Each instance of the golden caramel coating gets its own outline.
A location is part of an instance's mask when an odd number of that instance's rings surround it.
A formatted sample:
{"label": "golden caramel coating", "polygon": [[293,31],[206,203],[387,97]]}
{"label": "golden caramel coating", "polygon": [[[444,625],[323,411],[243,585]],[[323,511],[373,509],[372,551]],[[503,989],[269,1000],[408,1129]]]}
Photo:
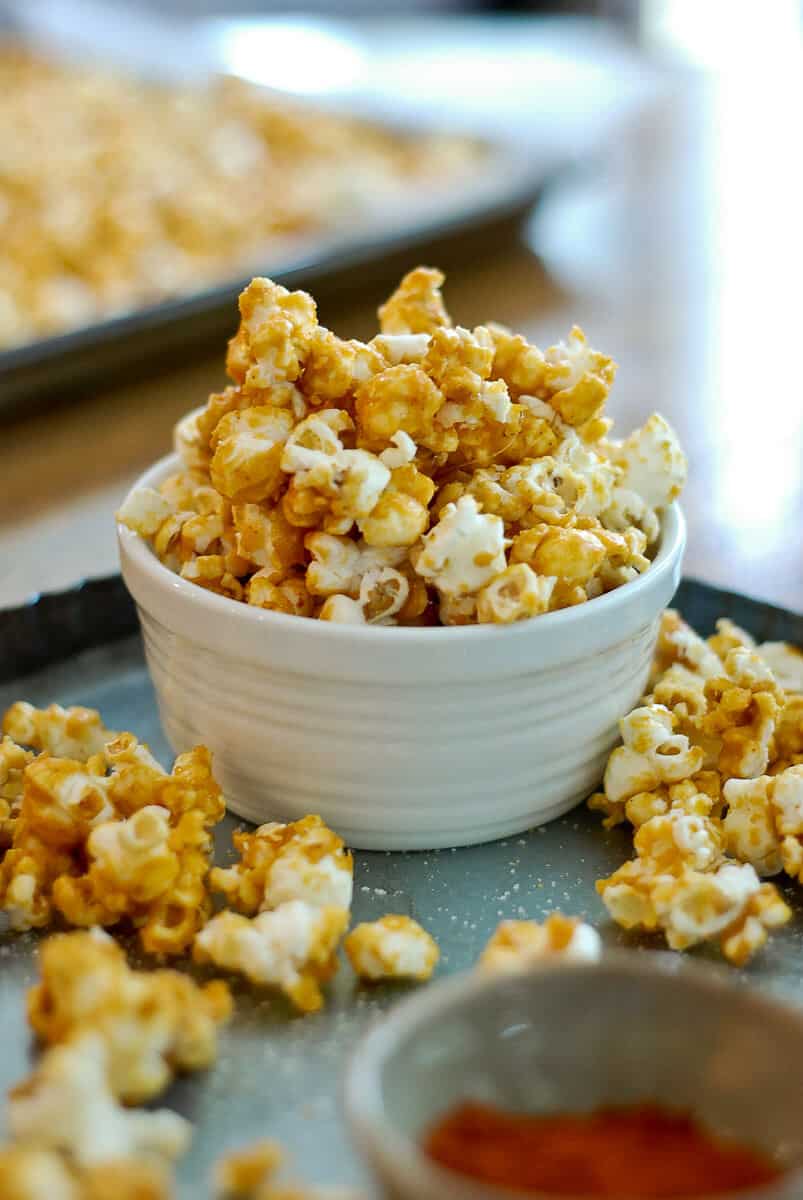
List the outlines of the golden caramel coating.
{"label": "golden caramel coating", "polygon": [[349,922],[349,910],[329,905],[313,905],[301,900],[290,900],[269,911],[263,911],[251,919],[227,909],[214,916],[198,934],[194,942],[193,956],[198,963],[212,963],[223,969],[240,973],[258,986],[279,988],[297,1009],[306,1013],[318,1011],[323,1005],[321,986],[333,976],[338,967],[336,951]]}
{"label": "golden caramel coating", "polygon": [[174,439],[184,467],[157,490],[144,488],[126,498],[117,519],[150,542],[161,561],[185,579],[222,596],[280,613],[360,625],[504,623],[583,603],[634,580],[649,567],[661,533],[661,513],[677,494],[685,477],[685,461],[672,429],[656,414],[621,443],[610,438],[612,422],[601,413],[615,373],[612,361],[591,348],[579,328],[545,353],[500,326],[454,327],[440,300],[441,272],[421,267],[408,274],[380,313],[382,330],[369,342],[345,341],[319,324],[313,299],[263,278],[253,279],[240,296],[240,328],[228,346],[227,367],[233,383],[179,423]]}
{"label": "golden caramel coating", "polygon": [[348,1189],[307,1187],[297,1184],[279,1182],[277,1177],[284,1162],[284,1153],[277,1143],[264,1139],[242,1148],[230,1151],[221,1156],[214,1165],[212,1183],[215,1200],[367,1200],[364,1196]]}
{"label": "golden caramel coating", "polygon": [[403,334],[432,333],[438,328],[451,326],[451,320],[444,306],[440,291],[445,278],[442,272],[434,268],[418,267],[405,276],[394,293],[380,308],[378,314],[382,334]]}
{"label": "golden caramel coating", "polygon": [[18,815],[20,811],[23,789],[23,774],[25,769],[35,756],[35,752],[18,745],[10,736],[4,735],[0,741],[0,849],[8,848],[12,843]]}
{"label": "golden caramel coating", "polygon": [[480,955],[478,966],[483,972],[496,974],[516,972],[546,959],[558,958],[570,961],[595,961],[601,955],[601,942],[595,929],[578,918],[565,916],[559,912],[552,912],[542,924],[532,920],[505,920],[499,924]]}
{"label": "golden caramel coating", "polygon": [[376,921],[358,924],[344,939],[344,949],[354,971],[362,979],[372,981],[387,979],[402,979],[424,982],[431,977],[440,955],[437,943],[421,925],[407,916],[389,914]]}
{"label": "golden caramel coating", "polygon": [[41,754],[24,767],[21,796],[9,848],[0,864],[0,903],[15,929],[46,927],[57,912],[74,926],[113,925],[126,918],[139,928],[142,947],[158,954],[178,954],[188,946],[210,910],[206,883],[212,847],[210,828],[222,818],[226,805],[211,772],[211,756],[202,746],[177,758],[171,774],[166,773],[132,734],[122,733],[108,740],[102,755],[95,755],[85,763]]}
{"label": "golden caramel coating", "polygon": [[93,756],[103,752],[105,744],[115,736],[106,729],[98,712],[84,707],[63,708],[55,703],[41,711],[25,701],[18,701],[9,707],[3,718],[2,731],[15,742],[41,753],[85,762]]}
{"label": "golden caramel coating", "polygon": [[132,1159],[120,1159],[80,1168],[55,1151],[27,1145],[0,1147],[0,1194],[6,1200],[171,1200],[172,1190],[169,1174],[165,1167],[155,1162],[138,1162]]}
{"label": "golden caramel coating", "polygon": [[227,904],[248,915],[276,907],[290,900],[301,900],[312,905],[330,905],[347,909],[351,907],[353,878],[353,860],[340,837],[327,827],[319,816],[311,815],[289,824],[272,823],[261,826],[254,832],[234,832],[234,844],[240,855],[240,862],[231,868],[214,867],[210,874],[210,886],[213,891],[222,893]]}
{"label": "golden caramel coating", "polygon": [[110,1055],[106,1040],[96,1031],[83,1031],[74,1038],[47,1048],[29,1077],[15,1086],[9,1094],[8,1125],[12,1138],[19,1143],[61,1151],[82,1168],[138,1157],[169,1161],[185,1153],[190,1137],[190,1124],[170,1110],[147,1111],[124,1109],[111,1090],[109,1073]]}
{"label": "golden caramel coating", "polygon": [[217,1030],[229,1017],[232,1004],[226,983],[217,980],[200,987],[189,977],[173,970],[131,971],[119,946],[98,929],[87,932],[53,935],[40,948],[41,981],[28,992],[28,1019],[37,1036],[47,1044],[66,1042],[88,1030],[101,1035],[106,1043],[109,1084],[116,1097],[130,1103],[140,1103],[159,1094],[170,1083],[175,1072],[207,1068],[217,1057]]}
{"label": "golden caramel coating", "polygon": [[783,872],[803,880],[803,705],[796,694],[786,695],[748,634],[725,618],[717,622],[717,633],[705,642],[672,610],[666,611],[661,622],[651,680],[652,692],[620,724],[623,744],[612,751],[605,773],[604,791],[591,797],[589,807],[604,814],[606,828],[627,821],[634,827],[636,858],[596,885],[612,917],[625,928],[662,929],[670,946],[679,950],[706,940],[717,940],[726,958],[737,964],[745,962],[765,943],[769,930],[788,921],[790,912],[775,889],[758,878]]}

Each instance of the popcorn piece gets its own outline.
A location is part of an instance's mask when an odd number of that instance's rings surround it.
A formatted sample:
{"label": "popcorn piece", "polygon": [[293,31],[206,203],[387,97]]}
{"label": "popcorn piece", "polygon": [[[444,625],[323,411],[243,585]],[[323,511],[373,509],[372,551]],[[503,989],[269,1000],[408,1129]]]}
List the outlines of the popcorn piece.
{"label": "popcorn piece", "polygon": [[767,775],[756,779],[730,779],[724,785],[723,791],[728,808],[723,824],[729,854],[743,862],[750,863],[759,875],[770,876],[778,874],[782,870],[781,841],[776,829],[774,815],[770,801],[769,790],[775,784]]}
{"label": "popcorn piece", "polygon": [[354,971],[360,978],[375,981],[385,979],[407,979],[423,982],[431,977],[439,957],[439,950],[436,942],[418,923],[406,916],[388,915],[376,921],[359,924],[345,937],[344,948]]}
{"label": "popcorn piece", "polygon": [[714,872],[699,872],[685,866],[679,875],[653,873],[650,864],[637,859],[625,864],[608,879],[597,882],[597,888],[612,918],[626,929],[663,930],[671,949],[683,950],[705,941],[718,940],[726,958],[740,966],[766,942],[768,930],[779,927],[791,918],[791,911],[771,884],[761,884],[752,865],[725,862]]}
{"label": "popcorn piece", "polygon": [[66,1160],[60,1153],[35,1146],[12,1146],[0,1148],[0,1194],[6,1200],[111,1200],[169,1200],[172,1193],[167,1172],[158,1162],[140,1163],[124,1159],[81,1169]]}
{"label": "popcorn piece", "polygon": [[668,609],[662,614],[653,669],[653,679],[659,678],[672,664],[679,663],[691,672],[706,679],[714,678],[722,674],[723,662],[712,648],[690,628],[675,610]]}
{"label": "popcorn piece", "polygon": [[419,363],[425,357],[430,341],[430,334],[425,332],[416,334],[404,333],[393,334],[385,333],[380,333],[373,338],[369,346],[376,349],[382,356],[386,365],[412,364]]}
{"label": "popcorn piece", "polygon": [[781,688],[788,693],[803,693],[803,650],[789,643],[783,642],[767,642],[756,647],[756,653],[770,670]]}
{"label": "popcorn piece", "polygon": [[419,445],[436,452],[456,449],[458,442],[457,435],[436,423],[435,419],[445,402],[445,397],[420,367],[406,363],[387,368],[359,386],[355,395],[355,415],[360,445],[369,450],[382,451],[398,431],[404,432]]}
{"label": "popcorn piece", "polygon": [[230,344],[226,365],[230,376],[248,389],[259,391],[296,380],[301,375],[307,337],[317,326],[316,306],[311,297],[302,291],[292,292],[266,278],[253,279],[239,297],[241,321],[238,332]]}
{"label": "popcorn piece", "polygon": [[423,547],[414,564],[419,575],[434,582],[442,594],[459,595],[476,592],[506,568],[504,548],[504,525],[500,517],[481,513],[474,497],[464,496],[454,504],[449,504],[442,512],[438,522],[423,539]]}
{"label": "popcorn piece", "polygon": [[394,468],[387,486],[368,515],[358,519],[358,525],[366,544],[373,547],[409,547],[414,545],[429,525],[429,503],[435,491],[435,485],[428,477],[420,473],[412,463]]}
{"label": "popcorn piece", "polygon": [[271,911],[263,911],[251,919],[227,910],[212,918],[196,937],[193,956],[200,963],[211,962],[224,969],[240,972],[256,985],[279,987],[297,1008],[304,1012],[318,1011],[323,1003],[321,984],[329,980],[337,969],[336,948],[348,924],[349,910],[328,905],[320,907],[298,900],[290,900]]}
{"label": "popcorn piece", "polygon": [[274,584],[281,583],[294,568],[305,564],[303,531],[286,520],[281,507],[270,509],[263,505],[246,504],[232,506],[232,518],[236,540],[236,551],[261,577]]}
{"label": "popcorn piece", "polygon": [[180,457],[185,467],[190,470],[208,470],[210,459],[209,437],[204,435],[204,431],[201,425],[202,408],[191,411],[175,425],[173,438],[174,450]]}
{"label": "popcorn piece", "polygon": [[223,894],[228,904],[249,915],[298,899],[313,906],[347,909],[351,907],[353,884],[353,860],[340,837],[327,827],[319,816],[311,815],[290,824],[271,823],[260,826],[254,833],[234,832],[233,841],[242,858],[239,864],[229,868],[213,868],[210,874],[210,887]]}
{"label": "popcorn piece", "polygon": [[392,446],[382,452],[379,456],[384,465],[392,471],[414,461],[416,454],[417,448],[412,438],[402,430],[398,430],[391,439]]}
{"label": "popcorn piece", "polygon": [[228,1152],[215,1162],[213,1177],[214,1194],[222,1200],[252,1200],[263,1184],[267,1184],[284,1159],[282,1151],[278,1143],[265,1139],[240,1149]]}
{"label": "popcorn piece", "polygon": [[641,429],[635,431],[623,442],[616,455],[616,461],[623,469],[622,487],[638,494],[652,508],[665,507],[678,497],[686,481],[686,460],[674,431],[660,414],[654,413]]}
{"label": "popcorn piece", "polygon": [[155,489],[144,487],[131,492],[116,514],[116,519],[128,528],[146,538],[156,534],[164,522],[173,512],[170,502]]}
{"label": "popcorn piece", "polygon": [[478,593],[476,611],[479,622],[509,623],[532,617],[548,611],[551,597],[556,581],[554,577],[538,576],[527,564],[519,562],[509,566]]}
{"label": "popcorn piece", "polygon": [[405,550],[397,547],[371,547],[364,543],[356,543],[348,538],[322,533],[311,533],[305,539],[305,544],[313,557],[306,574],[306,585],[313,595],[323,596],[341,594],[357,597],[364,577],[368,572],[385,567],[399,567],[405,559]]}
{"label": "popcorn piece", "polygon": [[718,824],[709,818],[678,809],[671,808],[667,813],[653,817],[638,827],[634,840],[634,847],[640,860],[649,864],[656,873],[679,873],[685,866],[697,871],[707,871],[715,868],[722,862],[724,843],[723,834]]}
{"label": "popcorn piece", "polygon": [[217,1030],[231,1015],[231,998],[226,984],[217,980],[200,987],[187,976],[171,970],[137,972],[130,970],[118,945],[98,929],[88,932],[54,935],[40,949],[41,982],[28,993],[28,1015],[31,1026],[40,1038],[50,1044],[67,1042],[84,1033],[97,1033],[106,1045],[109,1084],[115,1096],[129,1103],[140,1103],[157,1095],[169,1084],[176,1070],[197,1070],[210,1066],[217,1054]]}
{"label": "popcorn piece", "polygon": [[716,621],[716,634],[707,639],[707,643],[723,664],[730,650],[737,648],[755,649],[755,641],[747,632],[738,626],[728,618],[721,618]]}
{"label": "popcorn piece", "polygon": [[755,653],[743,648],[735,648],[727,654],[723,676],[706,681],[705,690],[710,709],[701,722],[701,731],[720,746],[716,765],[723,775],[744,778],[755,778],[766,770],[769,760],[769,751],[779,712],[779,699],[782,695],[771,673]]}
{"label": "popcorn piece", "polygon": [[319,613],[319,619],[339,623],[357,625],[366,624],[362,606],[356,601],[347,596],[337,594],[328,596]]}
{"label": "popcorn piece", "polygon": [[0,740],[0,849],[4,849],[12,844],[22,800],[24,770],[35,757],[35,753],[20,746],[9,736],[3,736]]}
{"label": "popcorn piece", "polygon": [[616,364],[610,359],[591,349],[581,329],[576,326],[571,329],[568,340],[549,348],[546,353],[543,385],[550,404],[568,425],[578,426],[598,415],[603,407],[615,376]]}
{"label": "popcorn piece", "polygon": [[687,736],[673,733],[673,718],[671,712],[659,705],[651,704],[634,710],[619,722],[624,745],[612,751],[604,776],[605,796],[613,803],[624,801],[641,792],[649,791],[661,783],[676,783],[691,777],[703,767],[704,754],[700,747],[690,746]]}
{"label": "popcorn piece", "polygon": [[451,321],[444,307],[440,291],[445,278],[441,272],[431,268],[419,267],[405,275],[397,289],[385,304],[381,306],[378,312],[382,334],[412,334],[431,333],[438,328],[451,326]]}
{"label": "popcorn piece", "polygon": [[86,762],[94,755],[103,753],[104,745],[116,735],[104,727],[100,714],[96,710],[80,707],[63,708],[56,704],[40,710],[24,701],[16,701],[6,712],[3,718],[3,732],[16,742],[48,755]]}
{"label": "popcorn piece", "polygon": [[9,1097],[8,1122],[12,1136],[17,1142],[67,1152],[79,1165],[90,1165],[116,1159],[149,1155],[173,1160],[185,1152],[190,1136],[190,1126],[183,1118],[167,1110],[149,1111],[125,1110],[117,1103],[108,1085],[108,1055],[105,1042],[99,1034],[86,1033],[73,1040],[49,1049],[43,1056],[31,1076],[12,1090]]}
{"label": "popcorn piece", "polygon": [[599,935],[593,927],[576,918],[568,918],[555,911],[541,924],[535,921],[521,920],[507,920],[500,923],[481,954],[478,965],[483,972],[496,974],[518,972],[546,959],[559,958],[569,961],[596,961],[601,955],[602,947]]}
{"label": "popcorn piece", "polygon": [[281,463],[285,444],[293,429],[293,416],[284,409],[266,405],[228,414],[217,425],[212,442],[214,453],[209,467],[213,486],[224,496],[236,503],[256,502],[275,497],[283,482]]}

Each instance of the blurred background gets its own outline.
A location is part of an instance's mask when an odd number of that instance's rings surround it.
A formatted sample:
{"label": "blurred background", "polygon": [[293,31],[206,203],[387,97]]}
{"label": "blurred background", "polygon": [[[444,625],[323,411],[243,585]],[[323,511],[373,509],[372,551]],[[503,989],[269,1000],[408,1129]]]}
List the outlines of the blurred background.
{"label": "blurred background", "polygon": [[[229,251],[218,224],[236,240],[238,205],[263,203],[247,186],[249,142],[242,137],[243,101],[237,100],[238,139],[212,109],[218,158],[232,180],[203,214],[216,238],[216,257],[138,253],[138,269],[160,279],[160,294],[116,292],[104,275],[104,309],[87,290],[87,260],[104,257],[108,213],[85,244],[75,237],[101,188],[69,141],[88,132],[58,120],[60,79],[32,87],[17,63],[7,66],[0,106],[0,330],[7,334],[0,361],[0,606],[117,569],[112,512],[134,477],[168,448],[174,420],[222,384],[224,341],[235,319],[232,283],[246,274],[296,270],[320,301],[322,319],[343,336],[371,336],[376,306],[402,271],[422,260],[447,269],[446,300],[456,322],[502,321],[544,345],[563,337],[574,322],[620,366],[609,409],[622,435],[657,407],[676,426],[689,455],[687,574],[796,609],[803,608],[803,399],[796,358],[803,255],[801,146],[802,14],[799,0],[612,0],[582,3],[334,2],[268,4],[263,0],[0,0],[0,26],[6,45],[33,47],[70,71],[91,69],[181,89],[185,115],[210,76],[221,72],[272,90],[279,103],[301,100],[313,153],[293,167],[292,190],[274,189],[270,203],[281,207],[281,237]],[[362,163],[359,136],[340,137],[330,121],[343,113],[399,124],[430,143],[397,195],[399,167]],[[171,140],[173,125],[139,110],[139,142],[159,153],[158,177],[170,176],[173,156],[188,166],[171,219],[180,220],[209,152]],[[30,225],[28,196],[44,188],[59,199],[60,235],[44,238]],[[47,142],[55,135],[84,184],[60,183]],[[143,323],[124,316],[175,296],[193,300]],[[44,247],[64,240],[54,283]],[[106,120],[117,128],[116,91],[103,92]],[[35,268],[46,279],[32,301],[29,275]],[[482,154],[465,151],[465,138],[481,139]],[[304,222],[287,199],[299,194]]]}

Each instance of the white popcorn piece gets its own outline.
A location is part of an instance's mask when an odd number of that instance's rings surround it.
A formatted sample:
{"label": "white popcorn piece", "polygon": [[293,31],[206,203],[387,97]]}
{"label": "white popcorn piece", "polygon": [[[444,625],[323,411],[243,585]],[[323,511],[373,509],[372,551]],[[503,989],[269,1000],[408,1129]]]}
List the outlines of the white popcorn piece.
{"label": "white popcorn piece", "polygon": [[377,567],[366,572],[360,584],[359,604],[369,624],[388,624],[403,607],[409,595],[409,582],[400,572],[390,567]]}
{"label": "white popcorn piece", "polygon": [[391,365],[398,365],[404,363],[418,363],[425,357],[430,341],[430,333],[403,333],[395,334],[381,333],[373,338],[369,345],[376,348]]}
{"label": "white popcorn piece", "polygon": [[577,918],[568,918],[559,913],[553,913],[542,923],[530,920],[507,920],[500,923],[482,953],[478,965],[484,973],[501,974],[522,971],[539,962],[551,959],[558,959],[570,962],[596,961],[601,957],[602,945],[599,935],[593,927]]}
{"label": "white popcorn piece", "polygon": [[702,874],[691,873],[681,878],[678,888],[666,906],[659,906],[669,945],[676,949],[685,948],[709,939],[724,931],[738,919],[750,898],[760,890],[760,880],[751,864],[725,863],[714,872]]}
{"label": "white popcorn piece", "polygon": [[480,622],[509,623],[532,617],[547,612],[556,581],[555,576],[540,576],[524,563],[517,563],[508,567],[479,592],[477,598],[477,616]]}
{"label": "white popcorn piece", "polygon": [[610,503],[601,514],[601,520],[608,529],[617,532],[624,532],[634,526],[642,530],[646,536],[648,544],[652,545],[658,540],[660,533],[660,522],[655,510],[636,492],[621,486],[615,486],[611,492]]}
{"label": "white popcorn piece", "polygon": [[226,910],[211,919],[195,938],[194,955],[199,962],[211,962],[224,969],[240,972],[256,985],[278,987],[303,1011],[317,1011],[322,1005],[320,983],[329,978],[336,968],[336,948],[348,924],[348,910],[330,906],[317,907],[298,900],[292,900],[271,911],[262,912],[252,919]]}
{"label": "white popcorn piece", "polygon": [[169,810],[156,805],[147,805],[124,820],[112,820],[93,829],[87,841],[87,848],[95,870],[102,875],[110,887],[124,890],[136,903],[147,903],[163,893],[175,880],[179,871],[179,858],[169,847],[171,830]]}
{"label": "white popcorn piece", "polygon": [[206,469],[210,456],[209,443],[204,441],[199,429],[199,419],[205,409],[197,408],[188,413],[176,423],[173,433],[173,440],[174,450],[180,457],[185,467],[190,470]]}
{"label": "white popcorn piece", "polygon": [[380,453],[379,458],[384,465],[392,471],[413,461],[417,452],[416,442],[405,432],[399,429],[391,438],[392,446]]}
{"label": "white popcorn piece", "polygon": [[116,519],[130,529],[143,537],[151,537],[156,534],[163,523],[173,513],[173,507],[169,500],[151,487],[142,487],[131,492],[116,513]]}
{"label": "white popcorn piece", "polygon": [[781,847],[769,793],[775,782],[768,777],[763,776],[755,779],[729,779],[723,785],[723,795],[728,807],[723,823],[728,852],[734,857],[753,866],[758,874],[765,877],[776,875],[782,870]]}
{"label": "white popcorn piece", "polygon": [[85,762],[94,755],[104,753],[107,745],[117,735],[105,727],[97,710],[80,707],[64,708],[56,703],[39,710],[26,701],[17,701],[8,708],[3,719],[3,731],[16,742],[51,756]]}
{"label": "white popcorn piece", "polygon": [[476,500],[471,496],[461,496],[457,502],[447,504],[442,511],[439,522],[422,538],[422,549],[415,563],[415,569],[420,576],[433,582],[444,595],[473,594],[506,568],[504,545],[504,522],[497,516],[481,513]]}
{"label": "white popcorn piece", "polygon": [[385,979],[404,979],[422,982],[431,978],[440,954],[437,944],[428,932],[417,922],[406,916],[390,914],[378,920],[357,925],[345,939],[344,948],[354,971],[361,978],[373,981]]}
{"label": "white popcorn piece", "polygon": [[192,1127],[181,1116],[168,1110],[146,1111],[125,1109],[119,1105],[109,1089],[107,1051],[103,1038],[95,1034],[86,1034],[74,1040],[47,1050],[31,1076],[11,1092],[8,1109],[8,1125],[14,1140],[65,1151],[79,1164],[89,1165],[115,1159],[145,1155],[174,1159],[186,1151]]}
{"label": "white popcorn piece", "polygon": [[669,710],[660,705],[650,704],[634,710],[619,722],[624,745],[613,750],[607,765],[604,778],[604,788],[607,798],[615,803],[624,801],[639,793],[651,791],[661,783],[675,783],[690,777],[702,768],[705,752],[699,747],[690,745],[687,736],[673,733],[673,718]]}
{"label": "white popcorn piece", "polygon": [[345,595],[334,594],[329,596],[325,601],[319,613],[319,619],[338,623],[354,625],[365,625],[366,621],[361,604]]}
{"label": "white popcorn piece", "polygon": [[783,690],[792,693],[803,693],[803,650],[789,643],[783,642],[766,642],[756,647],[756,653],[768,667]]}
{"label": "white popcorn piece", "polygon": [[369,571],[385,567],[399,567],[408,555],[405,547],[369,547],[364,541],[356,542],[347,537],[315,532],[307,536],[304,543],[314,557],[306,572],[307,587],[312,594],[323,596],[339,594],[349,595],[355,600],[358,596],[362,580]]}
{"label": "white popcorn piece", "polygon": [[[266,909],[278,907],[290,901],[301,901],[313,907],[333,906],[344,909],[351,908],[353,889],[353,865],[351,856],[344,852],[340,841],[337,849],[332,849],[333,833],[325,826],[321,825],[290,839],[278,853],[267,875],[261,907]],[[257,835],[267,827],[263,826],[257,830]]]}
{"label": "white popcorn piece", "polygon": [[618,468],[602,457],[584,443],[573,429],[567,429],[561,442],[554,454],[556,483],[555,489],[567,504],[573,505],[579,515],[596,517],[609,508],[620,472]]}
{"label": "white popcorn piece", "polygon": [[339,409],[324,409],[307,417],[299,423],[286,439],[281,460],[281,469],[288,474],[293,474],[300,485],[319,488],[331,487],[344,448],[338,434],[352,427],[352,423],[347,413]]}
{"label": "white popcorn piece", "polygon": [[623,469],[622,486],[638,495],[652,508],[662,508],[671,503],[680,493],[685,483],[687,470],[686,460],[674,430],[660,414],[654,413],[640,429],[634,431],[619,447],[616,456],[616,461]]}

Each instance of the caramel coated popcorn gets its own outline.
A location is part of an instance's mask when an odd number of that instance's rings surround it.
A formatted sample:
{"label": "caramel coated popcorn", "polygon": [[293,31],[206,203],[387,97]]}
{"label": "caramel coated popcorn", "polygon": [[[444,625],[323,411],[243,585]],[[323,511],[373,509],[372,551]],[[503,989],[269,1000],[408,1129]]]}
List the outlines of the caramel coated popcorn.
{"label": "caramel coated popcorn", "polygon": [[[0,208],[0,348],[111,317],[136,307],[244,276],[249,262],[286,251],[305,238],[387,224],[388,216],[402,204],[407,212],[429,213],[449,199],[455,186],[469,180],[486,158],[486,148],[466,137],[431,134],[405,135],[380,126],[288,100],[233,78],[220,78],[199,86],[167,86],[82,64],[48,60],[9,43],[0,49],[0,86],[6,101],[0,113],[0,144],[3,148]],[[414,283],[385,324],[403,327],[430,303],[425,279]]]}
{"label": "caramel coated popcorn", "polygon": [[247,915],[274,908],[293,899],[318,907],[329,905],[344,909],[351,908],[353,885],[353,860],[340,837],[328,828],[318,815],[311,815],[289,824],[273,823],[262,825],[253,832],[235,832],[233,840],[242,860],[231,868],[213,868],[210,874],[210,885],[213,891],[220,892],[230,906]]}
{"label": "caramel coated popcorn", "polygon": [[280,1182],[279,1176],[285,1158],[279,1144],[266,1139],[224,1154],[215,1164],[213,1175],[213,1193],[216,1200],[368,1200],[365,1196],[350,1189],[331,1187],[309,1187],[298,1184]]}
{"label": "caramel coated popcorn", "polygon": [[541,924],[533,920],[505,920],[500,923],[481,954],[478,965],[483,972],[497,974],[517,972],[545,959],[557,958],[569,961],[596,961],[601,955],[601,941],[595,929],[581,920],[554,912]]}
{"label": "caramel coated popcorn", "polygon": [[280,613],[358,625],[510,623],[585,602],[639,578],[658,549],[661,513],[678,497],[685,479],[685,459],[671,427],[657,413],[622,442],[610,438],[611,421],[602,414],[616,371],[612,360],[589,346],[581,329],[544,351],[499,326],[455,327],[441,299],[442,273],[421,266],[408,274],[379,312],[381,332],[368,343],[346,342],[319,325],[313,298],[256,277],[240,295],[240,328],[228,347],[227,368],[233,384],[179,424],[174,441],[183,469],[159,487],[131,493],[117,514],[120,521],[149,541],[160,560],[187,580],[220,595]]}
{"label": "caramel coated popcorn", "polygon": [[[88,710],[36,709],[18,702],[7,712],[3,726],[35,747],[30,752],[6,738],[0,747],[0,770],[5,775],[2,826],[9,846],[0,864],[0,904],[14,929],[44,928],[58,917],[75,926],[113,926],[124,920],[137,928],[143,949],[158,955],[178,954],[189,946],[210,909],[207,881],[212,850],[211,829],[224,815],[225,803],[212,775],[210,754],[203,746],[178,757],[169,775],[131,733],[113,735],[103,727],[98,714]],[[68,749],[87,758],[59,756],[58,751]]]}
{"label": "caramel coated popcorn", "polygon": [[172,1189],[167,1171],[157,1163],[136,1161],[132,1159],[119,1159],[91,1166],[78,1167],[56,1151],[28,1145],[11,1145],[0,1149],[0,1194],[6,1200],[171,1200]]}
{"label": "caramel coated popcorn", "polygon": [[367,980],[399,979],[423,982],[431,977],[440,955],[437,943],[419,923],[406,916],[389,914],[376,921],[359,924],[345,938],[344,949],[355,972],[360,978]]}
{"label": "caramel coated popcorn", "polygon": [[337,948],[349,922],[349,910],[331,905],[313,905],[300,900],[290,900],[269,911],[263,911],[251,919],[227,909],[213,917],[196,937],[193,954],[198,963],[211,963],[223,969],[240,973],[258,986],[279,988],[301,1012],[316,1012],[323,1006],[321,987],[337,970]]}
{"label": "caramel coated popcorn", "polygon": [[662,930],[671,948],[682,949],[710,940],[718,942],[726,958],[737,964],[745,963],[765,942],[769,931],[789,921],[791,912],[774,885],[760,880],[783,872],[803,881],[803,701],[795,690],[786,691],[772,671],[772,662],[780,663],[795,686],[796,649],[783,643],[769,643],[767,653],[743,630],[727,619],[718,620],[716,633],[704,641],[671,609],[663,615],[649,695],[619,723],[623,743],[612,752],[605,772],[604,791],[590,798],[590,807],[603,813],[608,827],[627,820],[634,828],[635,858],[596,886],[610,914],[624,929]]}
{"label": "caramel coated popcorn", "polygon": [[67,1042],[86,1032],[100,1033],[106,1045],[109,1086],[116,1097],[128,1103],[140,1103],[161,1093],[176,1073],[206,1068],[216,1060],[218,1030],[231,1014],[232,1002],[226,983],[216,980],[199,987],[191,978],[174,970],[132,971],[121,948],[100,930],[53,935],[40,948],[41,981],[28,992],[28,1019],[35,1033],[46,1045]]}

